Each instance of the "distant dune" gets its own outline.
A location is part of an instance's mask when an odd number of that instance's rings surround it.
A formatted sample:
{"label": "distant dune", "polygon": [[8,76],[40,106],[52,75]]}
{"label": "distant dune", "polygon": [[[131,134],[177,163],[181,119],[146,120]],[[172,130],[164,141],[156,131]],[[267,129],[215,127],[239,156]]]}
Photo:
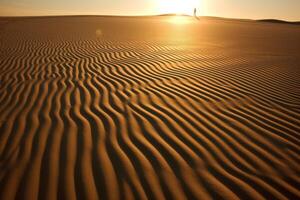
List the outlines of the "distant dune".
{"label": "distant dune", "polygon": [[300,25],[300,22],[291,22],[282,20],[272,19],[264,19],[260,20],[256,20],[260,22],[275,23],[290,24]]}
{"label": "distant dune", "polygon": [[[252,20],[255,21],[260,22],[273,23],[290,24],[299,25],[300,23],[300,21],[296,21],[292,22],[293,21],[287,21],[276,19],[261,19],[257,20]],[[198,16],[202,19],[220,20],[225,20],[236,21],[234,20],[243,21],[253,21],[250,19],[245,19],[225,18],[221,17],[207,16]],[[181,16],[192,17],[194,16],[182,14],[176,14],[171,13],[167,14],[162,14],[157,16]]]}
{"label": "distant dune", "polygon": [[[139,16],[134,16],[127,15],[129,16],[115,15],[64,15],[59,15],[39,16],[13,16],[15,17],[9,16],[0,16],[0,19],[4,19],[9,18],[7,19],[24,18],[43,18],[62,17],[102,17],[117,18],[121,17],[126,18],[136,18],[151,17],[149,18],[158,17],[167,17],[178,16],[189,17],[194,18],[194,16],[186,14],[164,13],[166,14],[152,15],[146,15],[142,16],[138,15]],[[244,21],[248,22],[249,21],[253,21],[271,23],[294,24],[299,26],[300,22],[300,21],[288,21],[277,19],[262,19],[254,20],[248,19],[228,18],[223,17],[207,16],[200,16],[198,17],[202,19],[219,20],[239,21]]]}
{"label": "distant dune", "polygon": [[0,18],[0,199],[6,200],[19,199],[159,199],[229,199],[300,199],[300,27],[290,25],[282,26],[272,23],[268,25],[254,21],[223,20],[203,18],[199,21],[192,18],[182,19],[173,16],[159,17],[132,17],[75,16],[69,17]]}

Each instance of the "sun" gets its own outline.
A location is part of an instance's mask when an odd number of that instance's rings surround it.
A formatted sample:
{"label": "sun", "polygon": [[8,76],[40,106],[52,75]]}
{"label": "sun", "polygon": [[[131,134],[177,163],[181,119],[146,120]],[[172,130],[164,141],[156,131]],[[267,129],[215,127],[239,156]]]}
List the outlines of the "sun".
{"label": "sun", "polygon": [[193,12],[194,8],[199,8],[200,4],[201,4],[201,0],[158,0],[158,8],[160,13],[164,13],[164,14],[168,13],[179,14],[186,14],[191,15]]}

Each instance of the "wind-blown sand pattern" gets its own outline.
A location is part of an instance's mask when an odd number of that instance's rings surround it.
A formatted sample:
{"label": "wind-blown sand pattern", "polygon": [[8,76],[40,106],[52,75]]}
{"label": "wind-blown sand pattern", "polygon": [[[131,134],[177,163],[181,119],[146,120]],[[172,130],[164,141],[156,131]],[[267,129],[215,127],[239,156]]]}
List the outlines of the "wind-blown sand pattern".
{"label": "wind-blown sand pattern", "polygon": [[188,19],[178,24],[170,23],[170,17],[43,17],[37,18],[1,18],[0,26],[0,199],[160,199],[300,199],[300,26],[214,19],[203,19],[199,21]]}

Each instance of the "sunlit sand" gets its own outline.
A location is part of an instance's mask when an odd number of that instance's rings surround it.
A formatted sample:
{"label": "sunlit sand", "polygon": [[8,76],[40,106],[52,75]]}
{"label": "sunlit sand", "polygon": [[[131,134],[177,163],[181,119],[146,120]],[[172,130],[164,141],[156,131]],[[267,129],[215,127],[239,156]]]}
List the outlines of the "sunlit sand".
{"label": "sunlit sand", "polygon": [[295,25],[209,18],[196,19],[188,16],[162,16],[158,17],[62,17],[0,18],[0,200],[25,199],[127,199],[168,199],[229,199],[300,199],[300,54],[300,27]]}
{"label": "sunlit sand", "polygon": [[190,16],[186,16],[174,15],[176,16],[172,16],[167,19],[168,21],[169,22],[176,25],[183,25],[192,23],[196,23],[197,22],[196,19]]}

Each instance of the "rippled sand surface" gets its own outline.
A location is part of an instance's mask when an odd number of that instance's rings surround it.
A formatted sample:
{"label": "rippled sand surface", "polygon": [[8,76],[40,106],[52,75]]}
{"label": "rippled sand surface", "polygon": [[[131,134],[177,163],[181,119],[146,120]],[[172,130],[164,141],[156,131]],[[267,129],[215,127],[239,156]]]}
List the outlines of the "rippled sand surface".
{"label": "rippled sand surface", "polygon": [[38,18],[0,18],[0,199],[50,199],[179,199],[300,199],[300,26],[205,18],[198,21],[191,18],[169,17],[42,17]]}

